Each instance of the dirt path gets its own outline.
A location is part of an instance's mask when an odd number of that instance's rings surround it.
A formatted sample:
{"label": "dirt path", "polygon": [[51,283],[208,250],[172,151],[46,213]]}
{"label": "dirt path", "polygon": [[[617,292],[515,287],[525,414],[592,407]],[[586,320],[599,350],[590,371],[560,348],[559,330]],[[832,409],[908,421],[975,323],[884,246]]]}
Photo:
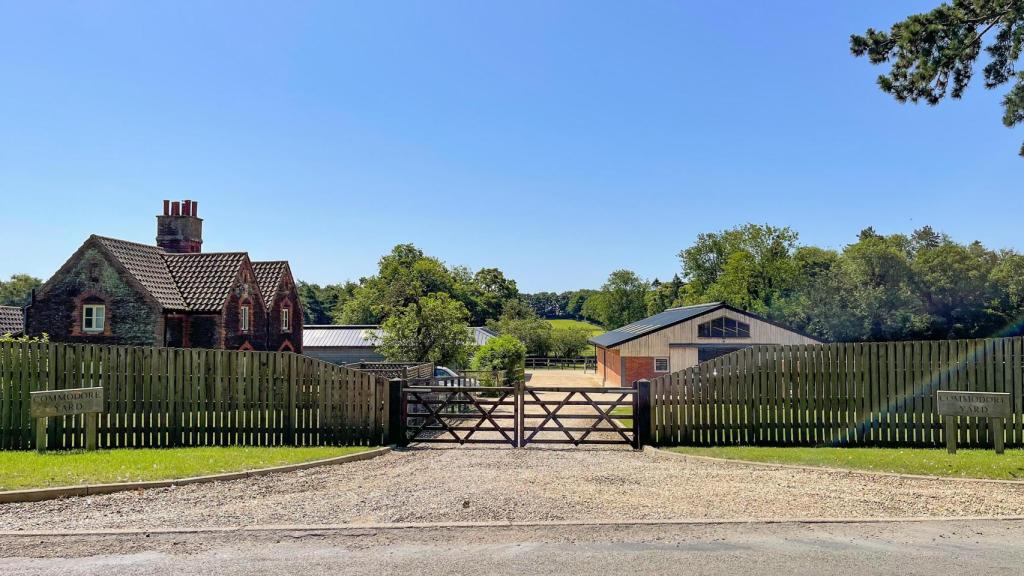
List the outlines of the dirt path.
{"label": "dirt path", "polygon": [[464,448],[402,450],[368,461],[236,481],[36,503],[0,505],[0,530],[132,528],[402,522],[591,520],[862,517],[1024,516],[1024,486],[931,479],[905,479],[848,472],[808,471],[690,459],[653,450],[636,452],[628,448]]}

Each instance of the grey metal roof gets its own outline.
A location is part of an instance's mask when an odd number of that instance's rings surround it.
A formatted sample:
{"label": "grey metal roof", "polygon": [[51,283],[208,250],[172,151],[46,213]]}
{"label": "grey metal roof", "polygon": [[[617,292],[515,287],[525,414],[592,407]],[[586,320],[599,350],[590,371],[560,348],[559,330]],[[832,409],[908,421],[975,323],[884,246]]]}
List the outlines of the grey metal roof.
{"label": "grey metal roof", "polygon": [[589,340],[592,344],[605,348],[614,347],[629,341],[690,319],[727,306],[720,302],[702,304],[669,309],[660,313],[594,337]]}
{"label": "grey metal roof", "polygon": [[[370,348],[376,346],[376,339],[380,333],[379,325],[308,325],[303,327],[303,348],[347,348],[351,347]],[[476,345],[482,345],[497,335],[486,327],[471,327],[470,330]]]}
{"label": "grey metal roof", "polygon": [[24,318],[22,308],[11,306],[0,306],[0,336],[5,334],[20,335],[24,330]]}
{"label": "grey metal roof", "polygon": [[379,332],[379,327],[375,325],[308,325],[303,327],[303,348],[333,348],[356,347],[374,347],[376,337]]}
{"label": "grey metal roof", "polygon": [[476,345],[481,346],[491,339],[498,335],[487,327],[472,327],[471,329]]}

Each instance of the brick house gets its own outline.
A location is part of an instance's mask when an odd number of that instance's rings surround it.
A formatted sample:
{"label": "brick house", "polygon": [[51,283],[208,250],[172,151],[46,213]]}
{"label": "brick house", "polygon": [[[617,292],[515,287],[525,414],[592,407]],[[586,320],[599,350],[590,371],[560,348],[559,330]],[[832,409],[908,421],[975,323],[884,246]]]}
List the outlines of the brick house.
{"label": "brick house", "polygon": [[670,309],[590,339],[597,350],[597,372],[604,384],[614,386],[628,386],[639,379],[649,379],[693,366],[721,355],[760,344],[817,344],[818,340],[759,316],[719,302]]}
{"label": "brick house", "polygon": [[26,312],[26,334],[48,333],[52,341],[152,346],[268,350],[287,350],[302,353],[302,313],[295,283],[287,261],[252,262],[246,252],[202,253],[202,220],[198,216],[197,203],[187,200],[181,203],[165,201],[163,213],[157,217],[157,241],[155,246],[92,235],[35,294]]}

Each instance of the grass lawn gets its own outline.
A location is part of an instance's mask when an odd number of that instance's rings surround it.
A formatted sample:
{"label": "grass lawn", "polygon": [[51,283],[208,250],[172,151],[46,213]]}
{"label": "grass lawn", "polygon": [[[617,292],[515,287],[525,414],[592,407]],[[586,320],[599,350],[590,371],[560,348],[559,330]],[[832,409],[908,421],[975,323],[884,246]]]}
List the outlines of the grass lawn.
{"label": "grass lawn", "polygon": [[[623,427],[631,428],[633,424],[632,417],[632,408],[630,407],[619,406],[612,410],[611,415],[616,417],[616,418]],[[623,416],[629,416],[624,418]]]}
{"label": "grass lawn", "polygon": [[993,450],[958,450],[957,455],[950,455],[943,449],[828,448],[726,447],[677,447],[670,450],[685,454],[752,461],[888,472],[937,476],[997,479],[1024,479],[1024,450],[1008,450],[1002,455],[996,455]]}
{"label": "grass lawn", "polygon": [[372,448],[360,447],[205,447],[201,448],[100,450],[92,452],[76,451],[39,453],[24,451],[0,451],[0,490],[8,490],[136,481],[174,479],[256,469],[316,460],[365,451]]}

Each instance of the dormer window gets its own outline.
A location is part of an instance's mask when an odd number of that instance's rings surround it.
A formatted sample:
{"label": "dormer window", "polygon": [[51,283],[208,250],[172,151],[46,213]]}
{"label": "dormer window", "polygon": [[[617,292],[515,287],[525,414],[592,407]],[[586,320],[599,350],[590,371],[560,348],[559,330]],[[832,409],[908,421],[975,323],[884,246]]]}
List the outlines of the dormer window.
{"label": "dormer window", "polygon": [[240,316],[239,325],[240,331],[244,333],[249,332],[250,328],[250,322],[251,306],[248,304],[243,304],[240,308]]}
{"label": "dormer window", "polygon": [[105,326],[105,305],[99,304],[88,304],[82,306],[82,328],[83,332],[94,333],[103,333]]}
{"label": "dormer window", "polygon": [[750,338],[750,325],[727,317],[721,317],[698,325],[698,337],[703,338]]}
{"label": "dormer window", "polygon": [[289,306],[286,305],[281,308],[281,331],[286,333],[290,332],[291,326],[291,311]]}

